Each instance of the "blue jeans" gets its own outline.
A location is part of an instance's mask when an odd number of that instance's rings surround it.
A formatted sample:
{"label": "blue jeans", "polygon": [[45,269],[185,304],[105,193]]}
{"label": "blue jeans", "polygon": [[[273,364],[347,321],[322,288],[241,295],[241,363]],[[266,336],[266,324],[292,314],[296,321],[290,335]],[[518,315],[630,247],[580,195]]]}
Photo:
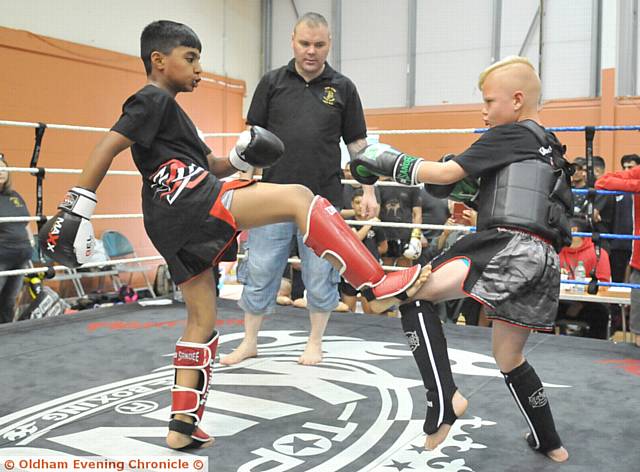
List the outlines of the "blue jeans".
{"label": "blue jeans", "polygon": [[340,278],[338,272],[325,260],[317,256],[303,243],[301,234],[294,223],[287,222],[274,224],[256,228],[250,230],[248,239],[247,278],[239,304],[244,311],[256,315],[272,314],[275,310],[277,293],[280,287],[283,272],[290,253],[290,245],[293,235],[297,235],[298,251],[301,261],[302,278],[307,292],[307,306],[310,312],[329,312],[336,308],[339,302],[338,285]]}

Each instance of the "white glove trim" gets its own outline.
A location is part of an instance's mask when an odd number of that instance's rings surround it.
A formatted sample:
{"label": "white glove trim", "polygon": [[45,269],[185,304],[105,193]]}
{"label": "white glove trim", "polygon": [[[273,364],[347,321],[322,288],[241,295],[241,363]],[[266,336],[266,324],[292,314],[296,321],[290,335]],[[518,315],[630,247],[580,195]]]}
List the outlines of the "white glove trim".
{"label": "white glove trim", "polygon": [[235,147],[230,150],[229,157],[229,161],[232,166],[236,169],[242,172],[247,172],[251,171],[253,167],[241,158],[238,154]]}
{"label": "white glove trim", "polygon": [[67,192],[64,201],[57,207],[86,219],[90,219],[97,203],[97,198],[95,193],[89,190],[78,187],[74,187]]}

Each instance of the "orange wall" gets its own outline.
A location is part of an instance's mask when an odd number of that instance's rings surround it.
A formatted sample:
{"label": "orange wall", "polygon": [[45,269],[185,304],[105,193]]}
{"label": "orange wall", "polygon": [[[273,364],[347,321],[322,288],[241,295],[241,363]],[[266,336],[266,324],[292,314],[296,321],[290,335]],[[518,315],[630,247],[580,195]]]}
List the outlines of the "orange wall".
{"label": "orange wall", "polygon": [[[118,118],[125,99],[144,85],[146,78],[141,60],[136,57],[40,36],[24,31],[0,28],[0,55],[3,65],[0,81],[0,120],[38,122],[110,128]],[[202,81],[195,93],[178,95],[178,100],[200,129],[206,132],[240,131],[243,127],[242,107],[245,90],[244,82],[204,73],[204,77],[226,81],[236,87],[226,87],[217,83]],[[51,168],[81,168],[94,145],[101,138],[102,133],[67,131],[48,129],[45,133],[39,161],[40,166]],[[97,193],[99,201],[96,213],[141,213],[140,177],[107,176]],[[34,129],[0,126],[0,150],[4,153],[12,167],[29,167],[34,140]],[[157,255],[144,231],[141,219],[131,220],[93,220],[96,236],[106,229],[115,229],[122,232],[131,240],[139,255]],[[46,177],[44,184],[44,214],[53,214],[65,191],[76,182],[78,176],[52,175]],[[27,174],[14,173],[12,177],[15,188],[26,200],[31,211],[35,211],[35,178]],[[208,139],[209,145],[217,156],[226,153],[235,139]],[[128,150],[115,159],[112,169],[135,170]]]}
{"label": "orange wall", "polygon": [[[640,125],[640,97],[614,97],[615,79],[613,68],[603,71],[602,90],[602,97],[589,99],[555,100],[544,102],[541,114],[543,123],[548,126]],[[366,110],[367,124],[371,134],[375,134],[375,129],[437,129],[480,128],[484,127],[480,114],[481,103],[467,105],[444,105],[414,108]],[[435,134],[433,135],[380,135],[380,141],[396,146],[403,151],[436,161],[442,154],[460,152],[479,137],[474,134]],[[597,132],[594,141],[594,154],[602,155],[607,163],[607,170],[620,170],[619,160],[622,155],[632,153],[640,153],[640,134],[636,131],[625,131],[607,132]],[[563,143],[567,145],[567,155],[570,160],[585,153],[585,143],[584,132],[562,132],[557,134]]]}
{"label": "orange wall", "polygon": [[[0,28],[0,55],[4,66],[0,79],[0,119],[5,120],[109,127],[118,119],[123,101],[146,82],[140,58],[45,37],[23,31]],[[602,97],[591,99],[554,100],[545,103],[542,112],[543,123],[548,126],[618,125],[640,124],[640,101],[638,97],[622,98],[614,96],[614,69],[603,70]],[[205,74],[203,76],[239,86],[227,88],[218,83],[202,82],[195,93],[179,95],[178,100],[199,128],[206,132],[238,131],[243,128],[242,108],[245,91],[244,82]],[[480,104],[470,104],[392,109],[366,110],[367,122],[372,134],[378,129],[478,128],[484,126],[479,116]],[[45,134],[39,164],[46,167],[80,168],[102,134],[48,129]],[[476,139],[477,134],[438,135],[381,136],[381,140],[410,153],[434,160],[446,152],[459,152]],[[98,191],[97,213],[140,213],[140,181],[138,177],[107,177]],[[620,155],[640,151],[640,133],[630,131],[596,133],[594,152],[606,158],[609,169],[618,169]],[[33,145],[34,129],[0,126],[0,147],[12,166],[28,167]],[[157,254],[143,231],[142,220],[94,220],[97,236],[106,228],[120,230],[129,237],[140,255]],[[76,182],[77,177],[51,174],[45,180],[45,214],[52,214],[65,191]],[[25,174],[13,174],[14,186],[26,199],[31,210],[35,208],[35,178]],[[584,154],[584,133],[565,133],[558,134],[567,147],[569,158]],[[229,138],[207,140],[216,155],[224,155],[236,140]],[[134,170],[128,150],[115,160],[113,169]]]}

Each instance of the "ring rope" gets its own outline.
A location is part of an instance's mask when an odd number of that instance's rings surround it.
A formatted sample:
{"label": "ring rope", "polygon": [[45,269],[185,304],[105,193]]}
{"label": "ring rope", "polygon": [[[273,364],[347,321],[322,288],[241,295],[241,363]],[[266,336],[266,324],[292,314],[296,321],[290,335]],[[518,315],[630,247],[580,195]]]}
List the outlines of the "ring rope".
{"label": "ring rope", "polygon": [[[363,226],[367,225],[380,227],[401,228],[410,228],[442,230],[469,232],[475,232],[475,226],[455,225],[423,224],[419,224],[407,223],[360,220],[345,220],[346,223],[353,226]],[[92,216],[92,219],[130,219],[143,218],[143,214],[99,214]],[[31,216],[27,217],[0,217],[0,223],[40,221],[40,217],[36,216]],[[626,235],[610,233],[600,233],[599,237],[605,239],[620,239],[636,240],[640,239],[640,235]],[[577,232],[572,234],[573,236],[584,237],[591,237],[592,233],[586,232]],[[50,218],[53,216],[48,216],[45,218]]]}
{"label": "ring rope", "polygon": [[[81,174],[83,170],[81,169],[59,168],[44,168],[47,174]],[[7,167],[2,170],[9,172],[26,173],[37,174],[40,168],[34,168],[30,167],[26,168],[22,167]],[[107,175],[116,175],[137,176],[142,175],[137,171],[112,170],[107,171]]]}
{"label": "ring rope", "polygon": [[[48,174],[81,174],[83,169],[59,168],[44,168]],[[22,167],[7,167],[2,170],[9,172],[37,174],[40,168]],[[108,170],[105,175],[134,176],[142,176],[138,171],[116,170]],[[633,192],[629,192],[609,190],[597,190],[591,189],[592,192],[599,195],[615,195],[634,194]],[[373,186],[389,186],[408,187],[406,185],[390,181],[377,181]],[[341,184],[357,185],[361,184],[357,180],[351,179],[341,179]],[[590,191],[589,189],[571,189],[574,194],[588,194]],[[261,176],[256,176],[255,179],[259,181]],[[423,184],[419,184],[411,187],[419,187]]]}
{"label": "ring rope", "polygon": [[[164,260],[162,256],[144,256],[135,258],[107,260],[98,262],[87,263],[75,269],[81,269],[117,265],[128,264],[138,262],[145,262],[157,260]],[[67,266],[61,265],[54,265],[52,266],[45,266],[23,269],[17,269],[4,271],[0,271],[0,276],[25,275],[36,273],[40,273],[52,267],[56,272],[61,271],[69,272],[71,270]]]}
{"label": "ring rope", "polygon": [[[368,130],[367,133],[375,135],[396,135],[419,134],[480,134],[486,132],[488,128],[453,128],[449,129],[422,129]],[[640,125],[602,125],[593,127],[581,126],[546,127],[547,130],[557,132],[584,132],[587,128],[591,128],[597,131],[640,131]],[[54,129],[93,132],[108,132],[110,128],[95,127],[71,125],[57,124],[46,124],[47,128]],[[9,126],[39,128],[43,124],[32,122],[25,122],[5,120],[0,120],[0,126]],[[203,136],[208,138],[219,137],[232,137],[239,136],[240,132],[230,133],[221,133],[203,133]]]}
{"label": "ring rope", "polygon": [[[480,134],[486,132],[489,128],[468,128],[464,129],[425,129],[403,130],[369,130],[370,134],[386,135],[433,134]],[[476,227],[435,225],[423,224],[419,225],[402,223],[380,222],[371,222],[356,220],[346,220],[349,225],[366,225],[386,227],[401,227],[427,229],[447,229],[451,231],[461,231],[465,232],[474,231]],[[0,120],[0,126],[12,126],[94,132],[108,132],[109,128],[101,128],[95,127]],[[595,126],[548,127],[548,131],[563,132],[583,132],[588,131],[592,134],[596,131],[640,131],[640,126],[636,125],[610,126]],[[147,257],[113,261],[104,261],[97,263],[86,264],[82,267],[106,266],[146,260],[152,260],[163,259],[159,256],[149,256]],[[575,193],[582,194],[586,193],[592,197],[594,193],[614,195],[624,194],[629,192],[604,191],[589,189],[572,189]],[[33,221],[42,222],[43,216],[0,218],[0,223],[12,221]],[[6,171],[25,172],[41,175],[45,168],[30,167],[32,168],[7,168]],[[597,236],[606,239],[640,239],[640,236],[611,234],[605,233]],[[119,218],[141,218],[142,214],[127,214],[123,215],[93,215],[96,219]],[[16,275],[22,273],[34,273],[43,272],[38,268],[13,271],[0,271],[0,275]],[[47,172],[62,174],[78,174],[83,171],[79,169],[47,169]],[[203,137],[232,137],[237,136],[241,133],[204,133]],[[640,285],[624,284],[609,282],[598,282],[598,285],[640,288]],[[139,176],[137,171],[108,171],[106,175],[122,175]],[[572,281],[568,282],[563,281],[560,283],[570,283],[588,286],[589,282]],[[379,185],[398,186],[396,182],[378,182]],[[584,237],[590,237],[592,233],[573,233],[573,235]],[[70,270],[64,266],[54,266],[55,270]],[[345,180],[341,183],[354,183],[354,180]]]}

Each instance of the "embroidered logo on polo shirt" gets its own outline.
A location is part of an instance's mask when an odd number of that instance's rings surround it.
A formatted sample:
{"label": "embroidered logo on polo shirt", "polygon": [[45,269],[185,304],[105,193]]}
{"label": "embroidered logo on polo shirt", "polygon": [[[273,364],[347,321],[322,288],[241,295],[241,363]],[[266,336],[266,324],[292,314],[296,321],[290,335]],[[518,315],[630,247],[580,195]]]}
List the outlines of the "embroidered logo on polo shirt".
{"label": "embroidered logo on polo shirt", "polygon": [[323,103],[333,106],[335,103],[336,99],[335,95],[336,93],[336,89],[332,87],[328,86],[324,88],[324,94],[322,98]]}

